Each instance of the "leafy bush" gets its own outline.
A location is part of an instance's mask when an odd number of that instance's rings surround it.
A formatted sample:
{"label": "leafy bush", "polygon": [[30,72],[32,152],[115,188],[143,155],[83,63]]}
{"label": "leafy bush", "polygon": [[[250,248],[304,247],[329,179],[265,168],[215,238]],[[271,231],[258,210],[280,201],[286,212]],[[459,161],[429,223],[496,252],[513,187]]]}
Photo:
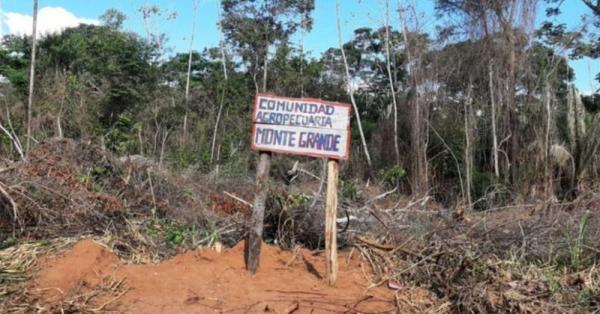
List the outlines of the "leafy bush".
{"label": "leafy bush", "polygon": [[501,184],[499,179],[495,177],[495,174],[491,172],[484,172],[474,171],[472,178],[472,195],[474,202],[474,208],[480,210],[485,210],[495,206],[503,204],[511,199],[511,194],[505,185]]}
{"label": "leafy bush", "polygon": [[391,187],[396,187],[400,185],[401,180],[405,178],[406,174],[406,170],[402,167],[398,165],[395,165],[390,168],[382,171],[382,175],[384,183],[388,186]]}
{"label": "leafy bush", "polygon": [[210,154],[207,150],[201,151],[187,147],[174,149],[169,156],[169,161],[172,167],[176,170],[182,170],[187,168],[193,165],[197,165],[201,168],[208,165],[210,162]]}
{"label": "leafy bush", "polygon": [[118,114],[117,120],[104,136],[106,147],[120,155],[129,154],[134,152],[136,148],[139,148],[139,142],[137,138],[137,135],[141,127],[139,123],[134,122],[131,114],[128,113]]}
{"label": "leafy bush", "polygon": [[357,179],[356,181],[355,179],[349,180],[345,180],[341,179],[339,183],[340,183],[340,189],[339,189],[342,200],[357,201],[361,198],[362,192],[360,188],[360,184]]}

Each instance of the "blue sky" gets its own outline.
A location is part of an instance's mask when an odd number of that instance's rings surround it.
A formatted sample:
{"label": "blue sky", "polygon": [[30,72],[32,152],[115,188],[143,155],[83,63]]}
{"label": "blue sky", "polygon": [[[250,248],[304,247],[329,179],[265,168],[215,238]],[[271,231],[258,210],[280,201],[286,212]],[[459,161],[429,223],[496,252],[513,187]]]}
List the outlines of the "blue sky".
{"label": "blue sky", "polygon": [[[46,7],[63,8],[75,17],[60,17],[63,21],[70,18],[89,19],[96,19],[109,8],[115,8],[125,13],[128,17],[124,28],[144,35],[145,31],[142,17],[138,9],[145,4],[155,4],[164,10],[178,13],[176,19],[167,21],[158,20],[151,26],[154,30],[166,33],[169,38],[168,47],[172,53],[188,50],[193,14],[192,0],[39,0],[40,10]],[[316,0],[313,31],[304,36],[305,49],[317,56],[329,47],[337,47],[338,43],[335,19],[335,0]],[[384,0],[341,0],[342,31],[344,40],[351,39],[353,29],[364,26],[375,28],[382,25],[385,11]],[[219,40],[217,25],[219,0],[200,0],[194,49],[216,46]],[[594,77],[600,70],[600,61],[587,59],[570,62],[576,73],[576,85],[584,94],[600,87]],[[561,8],[563,13],[559,20],[566,23],[572,29],[579,27],[582,22],[582,16],[589,13],[589,9],[579,0],[565,0]],[[21,0],[0,0],[4,34],[10,31],[6,16],[31,15],[33,1]],[[402,2],[413,4],[420,15],[420,23],[424,30],[432,31],[439,22],[434,16],[433,7],[434,0],[406,0]],[[391,0],[392,6],[391,24],[397,28],[400,24],[395,9],[398,1]],[[544,20],[544,8],[539,8],[538,13],[538,21]],[[50,14],[49,20],[57,20],[57,14]],[[48,23],[59,23],[62,21],[49,21]],[[299,37],[294,39],[299,43]]]}

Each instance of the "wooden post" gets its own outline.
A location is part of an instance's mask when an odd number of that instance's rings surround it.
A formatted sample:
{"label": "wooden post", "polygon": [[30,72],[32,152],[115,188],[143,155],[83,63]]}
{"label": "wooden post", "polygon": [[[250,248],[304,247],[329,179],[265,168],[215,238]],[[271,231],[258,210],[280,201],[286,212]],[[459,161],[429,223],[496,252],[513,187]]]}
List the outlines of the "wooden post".
{"label": "wooden post", "polygon": [[269,175],[271,157],[271,153],[267,152],[260,152],[260,159],[257,168],[255,191],[255,196],[252,216],[247,231],[247,235],[245,243],[245,259],[246,269],[254,274],[259,266],[263,231],[265,207],[268,190],[267,186]]}
{"label": "wooden post", "polygon": [[327,273],[327,281],[330,286],[335,286],[337,278],[338,265],[337,256],[337,230],[336,226],[337,210],[337,192],[338,170],[338,160],[328,159],[328,166],[327,188],[326,203],[325,237]]}

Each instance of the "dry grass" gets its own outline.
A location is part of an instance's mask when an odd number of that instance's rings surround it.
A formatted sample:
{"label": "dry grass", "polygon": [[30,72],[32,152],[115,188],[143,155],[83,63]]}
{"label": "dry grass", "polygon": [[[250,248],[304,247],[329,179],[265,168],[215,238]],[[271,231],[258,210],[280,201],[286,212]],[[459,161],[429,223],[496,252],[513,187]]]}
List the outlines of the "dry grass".
{"label": "dry grass", "polygon": [[[431,214],[415,212],[407,216],[386,221],[386,225],[400,224],[410,226],[402,233],[383,230],[357,236],[355,246],[374,271],[373,285],[377,286],[397,283],[424,288],[450,303],[450,311],[460,313],[506,312],[515,313],[576,313],[600,311],[600,274],[597,265],[600,261],[600,241],[598,208],[593,212],[586,209],[596,201],[585,200],[586,206],[573,206],[566,208],[551,207],[548,211],[532,213],[521,209],[507,209],[485,214],[472,214],[469,221],[455,221],[442,214]],[[410,233],[414,230],[422,230],[417,233]]]}
{"label": "dry grass", "polygon": [[32,307],[28,294],[27,288],[29,281],[39,269],[38,258],[42,256],[57,254],[64,251],[78,240],[75,238],[58,238],[50,240],[38,241],[19,243],[11,247],[0,250],[0,307],[7,313],[26,313],[39,310]]}

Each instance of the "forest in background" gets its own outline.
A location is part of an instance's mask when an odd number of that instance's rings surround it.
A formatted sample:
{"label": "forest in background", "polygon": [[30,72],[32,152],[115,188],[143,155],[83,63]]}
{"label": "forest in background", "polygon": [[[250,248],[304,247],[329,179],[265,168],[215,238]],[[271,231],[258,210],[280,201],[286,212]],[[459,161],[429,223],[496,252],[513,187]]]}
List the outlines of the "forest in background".
{"label": "forest in background", "polygon": [[[102,25],[83,25],[39,38],[29,134],[27,127],[27,106],[32,37],[6,35],[0,53],[3,134],[0,147],[3,155],[15,160],[32,143],[52,137],[83,138],[99,143],[120,155],[140,154],[179,170],[191,168],[207,173],[217,171],[224,176],[246,176],[253,172],[256,154],[249,150],[250,112],[254,95],[259,91],[294,97],[310,97],[352,103],[359,109],[353,119],[352,159],[342,166],[342,177],[348,181],[373,182],[399,187],[402,192],[413,195],[431,195],[446,205],[461,204],[480,209],[532,199],[558,200],[573,199],[581,189],[592,188],[600,173],[599,94],[581,96],[572,83],[574,74],[567,61],[583,57],[599,58],[600,5],[586,0],[592,18],[576,30],[567,30],[565,25],[553,23],[565,1],[549,0],[490,1],[444,0],[436,1],[436,13],[448,23],[437,26],[435,34],[424,33],[414,10],[409,5],[396,12],[387,11],[381,24],[355,29],[353,39],[316,57],[305,54],[303,44],[290,41],[292,36],[312,31],[313,0],[277,1],[226,0],[222,2],[220,46],[168,56],[165,35],[148,27],[146,37],[123,31],[124,14],[112,9],[101,16]],[[147,25],[177,16],[150,4],[139,9]],[[536,28],[536,15],[545,14],[548,21]],[[389,25],[392,15],[398,15],[402,25]],[[290,168],[292,157],[279,160]],[[191,48],[195,33],[190,28]],[[537,12],[544,3],[546,12]]]}

